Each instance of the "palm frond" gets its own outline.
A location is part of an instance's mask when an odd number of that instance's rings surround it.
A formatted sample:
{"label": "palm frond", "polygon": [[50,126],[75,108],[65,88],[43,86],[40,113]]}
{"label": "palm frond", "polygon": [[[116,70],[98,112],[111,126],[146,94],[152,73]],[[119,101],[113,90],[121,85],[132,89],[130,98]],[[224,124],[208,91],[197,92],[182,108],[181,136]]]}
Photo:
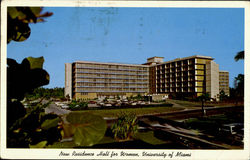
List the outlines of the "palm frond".
{"label": "palm frond", "polygon": [[240,51],[240,53],[239,51],[235,57],[234,56],[235,61],[237,61],[243,59],[244,59],[244,51]]}

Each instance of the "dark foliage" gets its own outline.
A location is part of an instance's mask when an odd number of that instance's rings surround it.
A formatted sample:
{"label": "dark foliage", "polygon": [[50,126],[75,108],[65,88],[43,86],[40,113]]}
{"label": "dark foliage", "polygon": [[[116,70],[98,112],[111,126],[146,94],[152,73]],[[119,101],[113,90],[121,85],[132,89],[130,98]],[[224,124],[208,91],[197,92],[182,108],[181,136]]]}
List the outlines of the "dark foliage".
{"label": "dark foliage", "polygon": [[35,89],[33,90],[35,91],[26,94],[25,97],[30,99],[45,98],[52,98],[50,97],[57,98],[64,98],[64,88],[44,88],[40,87]]}
{"label": "dark foliage", "polygon": [[36,68],[32,69],[31,65],[28,59],[26,58],[21,62],[23,63],[19,64],[15,61],[16,60],[10,59],[7,60],[8,67],[7,68],[7,106],[8,104],[7,113],[7,125],[9,128],[12,124],[14,122],[19,118],[24,116],[26,112],[23,106],[20,102],[24,97],[25,93],[32,91],[33,89],[42,85],[45,85],[49,83],[49,76],[47,72],[41,68]]}
{"label": "dark foliage", "polygon": [[50,114],[45,115],[44,112],[44,107],[48,106],[47,105],[41,106],[38,105],[29,112],[23,117],[16,121],[8,130],[7,147],[10,148],[26,148],[30,146],[28,145],[35,145],[40,142],[42,141],[46,141],[48,145],[53,143],[56,141],[60,140],[62,137],[60,133],[60,130],[57,125],[50,127],[45,129],[41,127],[43,123],[47,120],[52,120],[58,117],[56,116],[58,115]]}
{"label": "dark foliage", "polygon": [[244,51],[241,51],[237,53],[235,57],[234,56],[235,61],[242,60],[244,59],[244,53],[245,55]]}
{"label": "dark foliage", "polygon": [[29,23],[33,23],[42,22],[44,21],[43,17],[48,17],[52,15],[52,13],[47,12],[41,14],[42,10],[42,8],[40,7],[8,7],[7,12],[7,27],[8,25],[7,32],[7,40],[8,44],[11,40],[18,41],[23,41],[27,39],[30,36],[31,32],[29,25]]}

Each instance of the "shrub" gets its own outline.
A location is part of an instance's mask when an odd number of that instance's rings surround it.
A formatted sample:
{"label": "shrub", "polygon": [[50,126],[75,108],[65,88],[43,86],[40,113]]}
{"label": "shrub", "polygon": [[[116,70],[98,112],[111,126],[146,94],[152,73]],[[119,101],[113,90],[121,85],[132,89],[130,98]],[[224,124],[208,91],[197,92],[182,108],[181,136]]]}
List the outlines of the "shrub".
{"label": "shrub", "polygon": [[137,118],[135,114],[133,113],[121,113],[118,118],[117,122],[112,125],[111,129],[113,134],[114,134],[114,138],[119,141],[126,140],[128,140],[132,138],[132,137],[138,130]]}
{"label": "shrub", "polygon": [[88,103],[86,102],[82,102],[73,100],[69,105],[69,109],[72,110],[82,110],[87,109],[88,105]]}

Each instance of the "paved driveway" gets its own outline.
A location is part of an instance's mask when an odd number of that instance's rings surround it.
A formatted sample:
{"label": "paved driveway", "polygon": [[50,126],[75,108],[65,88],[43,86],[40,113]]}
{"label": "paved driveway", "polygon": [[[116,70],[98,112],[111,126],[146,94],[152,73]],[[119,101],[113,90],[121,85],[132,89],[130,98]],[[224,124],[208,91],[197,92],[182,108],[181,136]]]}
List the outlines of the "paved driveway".
{"label": "paved driveway", "polygon": [[56,115],[61,115],[68,114],[70,111],[71,113],[71,111],[64,109],[63,109],[59,107],[54,103],[52,103],[47,107],[45,108],[45,112],[46,114],[51,113],[58,114]]}

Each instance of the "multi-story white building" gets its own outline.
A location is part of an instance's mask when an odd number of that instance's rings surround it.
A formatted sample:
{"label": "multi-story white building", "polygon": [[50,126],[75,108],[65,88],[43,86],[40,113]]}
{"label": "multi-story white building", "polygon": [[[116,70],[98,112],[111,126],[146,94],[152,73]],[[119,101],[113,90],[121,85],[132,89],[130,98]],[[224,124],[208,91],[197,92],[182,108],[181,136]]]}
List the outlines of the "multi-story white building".
{"label": "multi-story white building", "polygon": [[83,61],[78,61],[73,63],[66,63],[65,65],[66,69],[66,73],[65,94],[69,94],[70,98],[81,99],[93,99],[98,97],[107,96],[125,96],[127,97],[132,95],[136,95],[140,94],[143,95],[149,92],[149,66],[145,65],[122,64],[118,63],[106,63]]}
{"label": "multi-story white building", "polygon": [[[183,58],[179,58],[169,61],[163,62],[163,57],[152,57],[147,59],[147,63],[141,65],[113,63],[106,63],[83,61],[79,61],[72,63],[65,63],[65,95],[69,95],[71,98],[78,99],[92,99],[103,96],[127,96],[125,97],[141,94],[141,95],[152,94],[158,94],[191,97],[197,97],[208,92],[211,98],[218,99],[220,90],[224,90],[226,94],[229,94],[229,85],[228,72],[223,71],[219,71],[219,65],[214,62],[212,57],[195,55],[193,56]],[[221,78],[227,76],[227,78]]]}

